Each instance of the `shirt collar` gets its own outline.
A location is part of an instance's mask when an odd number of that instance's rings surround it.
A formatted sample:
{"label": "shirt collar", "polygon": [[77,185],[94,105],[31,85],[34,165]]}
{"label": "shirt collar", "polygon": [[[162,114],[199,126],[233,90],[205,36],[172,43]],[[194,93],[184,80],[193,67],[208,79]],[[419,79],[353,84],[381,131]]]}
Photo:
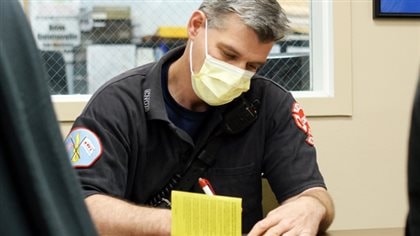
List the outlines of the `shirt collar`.
{"label": "shirt collar", "polygon": [[181,46],[170,51],[166,54],[157,62],[153,65],[149,72],[146,76],[145,81],[143,88],[143,105],[145,109],[148,119],[157,119],[169,121],[168,118],[162,93],[162,86],[161,82],[162,80],[161,76],[162,70],[162,66],[169,61],[173,61],[179,58],[183,53],[185,49],[185,46]]}

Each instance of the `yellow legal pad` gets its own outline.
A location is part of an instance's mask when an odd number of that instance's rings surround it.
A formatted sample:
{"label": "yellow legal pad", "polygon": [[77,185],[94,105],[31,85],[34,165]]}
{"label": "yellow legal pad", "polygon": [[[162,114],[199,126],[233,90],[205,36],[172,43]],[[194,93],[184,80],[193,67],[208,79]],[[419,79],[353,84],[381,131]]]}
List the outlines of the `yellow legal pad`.
{"label": "yellow legal pad", "polygon": [[220,236],[238,236],[242,235],[241,230],[241,205],[242,199],[238,198],[222,196],[209,196],[204,194],[176,191],[172,191],[171,203],[172,207],[172,227],[171,236],[205,236],[209,235]]}

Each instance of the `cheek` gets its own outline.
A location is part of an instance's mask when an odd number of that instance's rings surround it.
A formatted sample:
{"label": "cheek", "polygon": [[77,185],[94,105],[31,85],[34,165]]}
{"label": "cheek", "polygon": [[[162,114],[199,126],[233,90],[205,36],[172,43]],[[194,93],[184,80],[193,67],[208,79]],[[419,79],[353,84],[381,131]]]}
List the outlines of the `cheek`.
{"label": "cheek", "polygon": [[203,64],[205,57],[204,50],[199,46],[201,45],[195,45],[195,42],[193,46],[192,57],[192,62],[193,72],[198,73],[201,68]]}

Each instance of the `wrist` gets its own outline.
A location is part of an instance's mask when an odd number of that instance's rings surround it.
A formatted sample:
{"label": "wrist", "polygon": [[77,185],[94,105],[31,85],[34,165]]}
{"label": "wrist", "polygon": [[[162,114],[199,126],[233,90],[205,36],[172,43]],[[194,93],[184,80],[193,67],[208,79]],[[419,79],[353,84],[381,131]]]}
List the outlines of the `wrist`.
{"label": "wrist", "polygon": [[[320,215],[320,219],[319,232],[325,232],[333,221],[335,213],[334,206],[331,198],[327,192],[324,188],[313,188],[305,191],[296,197],[301,198],[313,203],[313,206]],[[311,207],[309,204],[308,207]]]}
{"label": "wrist", "polygon": [[301,194],[297,199],[305,200],[309,202],[310,202],[310,206],[313,210],[316,215],[320,218],[320,223],[322,224],[323,221],[325,221],[327,213],[327,208],[325,204],[317,197],[309,194]]}

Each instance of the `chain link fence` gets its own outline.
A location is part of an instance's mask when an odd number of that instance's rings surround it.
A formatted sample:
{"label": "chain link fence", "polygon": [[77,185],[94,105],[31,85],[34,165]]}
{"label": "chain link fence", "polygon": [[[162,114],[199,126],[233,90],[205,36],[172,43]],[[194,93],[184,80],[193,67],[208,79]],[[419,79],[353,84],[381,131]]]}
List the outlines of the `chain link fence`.
{"label": "chain link fence", "polygon": [[[99,88],[103,83],[122,72],[143,64],[155,61],[172,48],[185,44],[187,36],[185,26],[192,11],[198,8],[201,2],[189,0],[179,1],[168,0],[152,1],[137,0],[127,1],[118,1],[114,0],[102,1],[58,0],[56,1],[29,1],[27,6],[30,22],[48,74],[48,83],[51,94],[91,94]],[[291,91],[304,91],[311,90],[310,59],[310,5],[308,1],[300,0],[278,0],[289,16],[292,31],[286,38],[276,43],[268,58],[267,63],[257,72],[275,81]]]}

